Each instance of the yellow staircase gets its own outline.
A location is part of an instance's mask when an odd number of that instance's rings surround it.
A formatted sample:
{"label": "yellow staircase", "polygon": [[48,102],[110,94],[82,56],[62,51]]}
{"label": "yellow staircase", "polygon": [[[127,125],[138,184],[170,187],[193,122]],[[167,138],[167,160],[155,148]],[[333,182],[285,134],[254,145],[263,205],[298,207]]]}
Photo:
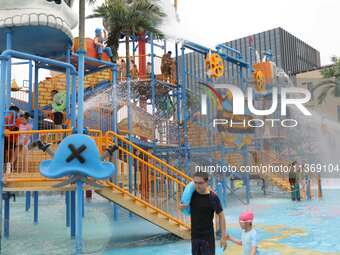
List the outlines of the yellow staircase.
{"label": "yellow staircase", "polygon": [[[281,173],[282,174],[277,173],[277,174],[270,172],[267,173],[262,175],[264,179],[280,189],[281,190],[287,192],[291,192],[291,188],[288,180],[288,176],[286,176]],[[269,165],[280,165],[278,164],[285,165],[289,165],[289,162],[285,161],[281,159],[274,153],[270,151],[265,150],[264,152],[263,150],[263,158],[264,162],[262,163]]]}
{"label": "yellow staircase", "polygon": [[143,200],[127,191],[123,190],[112,182],[107,182],[103,185],[107,186],[104,188],[96,191],[96,193],[109,200],[130,211],[146,220],[183,239],[187,240],[191,239],[191,235],[190,226],[181,220],[176,218],[170,214]]}

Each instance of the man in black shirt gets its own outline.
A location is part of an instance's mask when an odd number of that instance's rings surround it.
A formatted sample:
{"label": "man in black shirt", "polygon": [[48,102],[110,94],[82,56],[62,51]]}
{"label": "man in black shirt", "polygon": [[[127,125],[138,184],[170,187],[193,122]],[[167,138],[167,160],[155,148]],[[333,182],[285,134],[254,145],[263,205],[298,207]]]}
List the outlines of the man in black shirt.
{"label": "man in black shirt", "polygon": [[[196,189],[192,196],[190,204],[191,220],[191,229],[192,247],[192,255],[215,255],[215,245],[214,228],[213,223],[214,213],[216,213],[219,219],[218,222],[219,222],[222,236],[221,241],[221,247],[226,248],[226,240],[227,240],[225,219],[220,201],[218,197],[214,192],[210,190],[208,183],[209,175],[205,172],[196,172],[193,177]],[[183,209],[184,207],[182,204],[181,206]]]}

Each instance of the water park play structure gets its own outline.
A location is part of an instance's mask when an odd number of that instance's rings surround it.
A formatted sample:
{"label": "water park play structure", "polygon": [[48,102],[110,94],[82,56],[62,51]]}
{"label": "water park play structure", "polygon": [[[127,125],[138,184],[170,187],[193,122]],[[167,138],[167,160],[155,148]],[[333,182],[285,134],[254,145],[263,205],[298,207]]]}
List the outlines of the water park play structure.
{"label": "water park play structure", "polygon": [[[71,237],[76,237],[77,252],[81,251],[81,219],[84,215],[84,190],[92,190],[112,202],[113,218],[118,219],[120,206],[183,239],[190,239],[189,217],[183,214],[179,208],[182,192],[191,179],[191,172],[197,168],[210,165],[233,166],[266,164],[279,165],[288,165],[293,153],[285,158],[280,157],[281,148],[271,146],[284,143],[272,143],[284,139],[285,135],[281,128],[259,131],[247,126],[216,128],[211,125],[213,118],[230,118],[236,121],[243,120],[232,114],[231,96],[225,91],[218,91],[217,86],[223,77],[226,63],[231,64],[239,70],[238,83],[233,83],[244,90],[253,85],[258,93],[255,99],[260,107],[265,107],[270,103],[271,87],[284,86],[276,68],[270,60],[270,53],[266,53],[267,60],[263,62],[252,62],[254,51],[249,47],[249,56],[243,56],[237,50],[221,44],[212,49],[187,41],[175,43],[175,71],[173,79],[165,79],[158,71],[160,57],[155,54],[157,48],[167,53],[168,48],[165,40],[154,40],[152,34],[139,35],[129,38],[134,49],[131,58],[138,60],[139,75],[137,80],[120,73],[119,65],[96,58],[93,41],[87,38],[87,57],[77,52],[77,41],[73,44],[70,30],[76,25],[71,10],[64,2],[57,13],[53,2],[35,0],[24,2],[32,8],[15,8],[19,1],[12,1],[6,9],[16,9],[15,16],[9,16],[11,12],[0,9],[1,90],[0,95],[0,132],[6,135],[0,137],[0,180],[4,203],[4,236],[9,237],[11,192],[24,191],[26,195],[26,211],[30,208],[31,191],[34,198],[34,222],[38,223],[39,191],[64,191],[66,206],[66,226],[70,228]],[[244,203],[249,203],[251,196],[251,186],[252,180],[259,184],[265,194],[269,186],[290,193],[290,186],[285,176],[271,173],[251,174],[237,171],[213,175],[211,184],[226,207],[228,194],[236,196]],[[66,106],[65,121],[68,125],[66,129],[54,129],[53,123],[46,121],[51,115],[48,106],[51,101],[50,92],[54,89],[66,92]],[[9,108],[12,103],[33,114],[33,131],[4,131],[8,127],[13,126],[17,117]],[[17,89],[12,81],[12,68],[15,64],[27,67],[29,75],[26,90]],[[184,56],[189,51],[199,54],[198,62],[206,74],[203,78],[198,75]],[[15,141],[22,136],[29,137],[32,144],[18,153],[12,142],[5,144],[5,140]],[[315,176],[308,176],[308,185],[303,188],[306,200],[314,197],[312,180],[321,181]],[[63,73],[39,82],[39,69],[45,69]],[[75,165],[57,174],[60,167],[55,160],[64,158]],[[202,94],[206,95],[207,106],[203,115],[200,102]],[[194,81],[198,88],[195,92],[188,89],[188,80]],[[96,161],[86,154],[87,148],[91,148]],[[245,188],[242,197],[236,194],[236,189]],[[151,62],[151,73],[147,73],[147,61]],[[40,14],[36,13],[32,5],[43,10]],[[81,136],[69,143],[75,133]],[[86,77],[78,76],[83,67]],[[243,118],[248,119],[253,117],[247,112]],[[6,117],[11,116],[13,121],[5,122]],[[98,168],[103,169],[103,175],[98,174]],[[150,49],[150,53],[146,53],[146,44]],[[78,143],[79,139],[85,139],[83,143]],[[82,137],[92,137],[89,141]],[[321,185],[318,190],[321,197]]]}

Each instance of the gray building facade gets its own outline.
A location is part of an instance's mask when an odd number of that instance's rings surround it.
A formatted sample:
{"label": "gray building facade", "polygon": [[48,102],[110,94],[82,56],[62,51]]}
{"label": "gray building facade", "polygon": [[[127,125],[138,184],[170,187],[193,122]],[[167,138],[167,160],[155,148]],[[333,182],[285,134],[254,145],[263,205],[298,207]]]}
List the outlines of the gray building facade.
{"label": "gray building facade", "polygon": [[[227,42],[225,44],[240,51],[243,58],[246,62],[255,63],[256,59],[255,52],[256,50],[262,59],[265,52],[270,50],[273,56],[272,59],[278,67],[281,67],[287,74],[295,76],[295,74],[310,70],[316,69],[320,67],[320,52],[315,49],[295,36],[290,33],[279,27],[273,29],[238,39]],[[195,85],[195,80],[200,79],[204,80],[205,76],[204,56],[193,52],[185,55],[187,69],[190,73],[187,78],[188,86],[192,91],[198,90]],[[225,73],[224,77],[219,78],[217,82],[227,82],[236,84],[240,84],[239,67],[230,63],[225,62]],[[252,47],[254,50],[253,54],[250,54],[249,47]],[[246,80],[248,74],[244,72],[243,76]]]}

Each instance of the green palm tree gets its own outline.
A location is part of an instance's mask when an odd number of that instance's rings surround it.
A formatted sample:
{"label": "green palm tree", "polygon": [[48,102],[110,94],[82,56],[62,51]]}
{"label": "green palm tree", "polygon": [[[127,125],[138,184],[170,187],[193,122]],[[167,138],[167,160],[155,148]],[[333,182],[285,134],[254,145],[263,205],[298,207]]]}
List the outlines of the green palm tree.
{"label": "green palm tree", "polygon": [[117,56],[118,47],[121,34],[125,34],[126,62],[126,68],[127,76],[129,75],[130,49],[129,41],[131,36],[135,36],[140,33],[149,32],[153,34],[155,38],[163,38],[163,33],[157,28],[162,21],[162,20],[166,15],[158,4],[159,0],[106,0],[103,4],[95,9],[93,14],[86,18],[103,18],[105,26],[108,31],[108,46],[112,48],[113,53]]}
{"label": "green palm tree", "polygon": [[340,58],[336,57],[332,57],[331,61],[335,64],[331,66],[326,68],[321,71],[322,77],[327,80],[325,80],[321,82],[314,87],[314,91],[320,88],[323,89],[318,97],[318,103],[321,104],[325,102],[328,95],[330,94],[336,97],[340,97]]}

